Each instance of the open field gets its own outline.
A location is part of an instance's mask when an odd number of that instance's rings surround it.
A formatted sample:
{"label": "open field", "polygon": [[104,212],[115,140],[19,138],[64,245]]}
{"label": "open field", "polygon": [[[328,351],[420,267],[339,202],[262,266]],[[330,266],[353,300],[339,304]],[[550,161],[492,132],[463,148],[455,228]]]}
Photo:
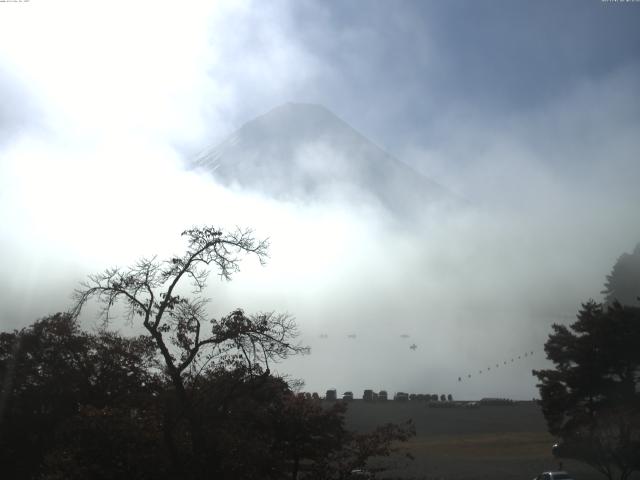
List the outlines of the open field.
{"label": "open field", "polygon": [[[538,406],[532,402],[520,402],[512,406],[484,406],[477,408],[429,408],[422,402],[399,403],[390,401],[385,403],[367,403],[355,400],[350,406],[347,418],[349,427],[358,431],[367,431],[380,424],[391,422],[396,423],[412,419],[416,428],[416,436],[403,446],[401,451],[412,456],[415,460],[403,459],[395,462],[387,476],[395,478],[411,478],[468,480],[475,479],[521,479],[530,480],[542,471],[558,469],[558,463],[551,454],[551,447],[556,440],[547,432],[544,419]],[[564,461],[564,468],[573,474],[577,480],[595,480],[603,477],[588,467],[572,461]]]}

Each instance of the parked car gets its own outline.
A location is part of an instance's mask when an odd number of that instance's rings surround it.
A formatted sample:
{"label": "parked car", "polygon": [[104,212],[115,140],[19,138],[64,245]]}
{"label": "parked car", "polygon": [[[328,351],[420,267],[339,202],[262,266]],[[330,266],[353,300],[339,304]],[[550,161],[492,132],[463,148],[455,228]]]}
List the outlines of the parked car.
{"label": "parked car", "polygon": [[400,402],[406,402],[409,400],[409,396],[407,393],[403,392],[397,392],[394,396],[394,400]]}
{"label": "parked car", "polygon": [[361,479],[373,479],[374,477],[372,473],[364,469],[355,469],[350,472],[349,478],[350,477]]}
{"label": "parked car", "polygon": [[331,390],[327,390],[326,395],[326,397],[325,397],[327,401],[336,401],[337,399],[337,393],[335,389],[329,389]]}
{"label": "parked car", "polygon": [[547,471],[549,472],[543,472],[532,480],[573,480],[573,477],[565,471]]}

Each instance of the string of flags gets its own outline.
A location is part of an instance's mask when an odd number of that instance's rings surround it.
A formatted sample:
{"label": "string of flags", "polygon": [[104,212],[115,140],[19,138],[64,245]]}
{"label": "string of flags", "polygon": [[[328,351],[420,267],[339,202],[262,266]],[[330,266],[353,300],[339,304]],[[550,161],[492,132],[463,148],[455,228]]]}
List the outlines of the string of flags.
{"label": "string of flags", "polygon": [[[510,361],[506,360],[501,361],[503,367],[515,362],[534,355],[534,351],[528,351],[523,354],[510,358]],[[478,375],[491,371],[491,366],[487,366],[486,368],[478,371]],[[494,364],[497,370],[501,366],[500,362]],[[463,382],[463,376],[458,376],[458,382]],[[469,373],[466,376],[467,379],[471,379],[473,374]]]}

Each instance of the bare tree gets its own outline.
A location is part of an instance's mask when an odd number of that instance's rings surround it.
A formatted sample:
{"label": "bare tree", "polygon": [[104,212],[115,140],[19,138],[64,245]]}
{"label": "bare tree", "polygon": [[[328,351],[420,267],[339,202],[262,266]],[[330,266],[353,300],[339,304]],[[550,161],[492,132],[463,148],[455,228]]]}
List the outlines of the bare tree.
{"label": "bare tree", "polygon": [[[190,427],[193,454],[197,459],[202,452],[202,432],[188,391],[189,381],[197,380],[197,372],[208,366],[219,368],[226,363],[236,364],[241,363],[250,371],[269,371],[269,362],[306,351],[304,347],[295,342],[298,332],[295,322],[289,315],[270,312],[248,316],[240,308],[219,319],[209,318],[206,309],[209,299],[203,296],[209,274],[213,269],[222,279],[230,280],[233,273],[238,273],[241,255],[254,254],[263,265],[267,257],[268,240],[257,240],[250,229],[227,232],[211,227],[186,229],[181,235],[188,240],[185,254],[160,261],[155,257],[142,259],[129,268],[112,268],[91,276],[73,293],[74,305],[71,312],[76,317],[90,299],[96,299],[100,305],[99,315],[105,324],[109,324],[115,305],[123,305],[126,318],[133,323],[138,319],[153,339],[162,358],[174,390],[178,408]],[[193,289],[189,297],[177,293],[185,282],[190,282]],[[177,456],[169,431],[164,438],[172,454]]]}

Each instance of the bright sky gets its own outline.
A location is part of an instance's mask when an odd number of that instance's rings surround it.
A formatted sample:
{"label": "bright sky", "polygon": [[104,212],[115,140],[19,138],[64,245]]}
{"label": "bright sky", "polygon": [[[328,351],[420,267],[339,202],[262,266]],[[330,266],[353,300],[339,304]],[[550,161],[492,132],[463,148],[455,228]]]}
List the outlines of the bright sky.
{"label": "bright sky", "polygon": [[[563,1],[397,1],[154,2],[33,0],[0,3],[0,322],[9,329],[68,306],[68,294],[86,273],[153,253],[179,250],[178,232],[196,223],[250,226],[272,239],[272,262],[263,270],[249,263],[235,286],[219,286],[219,311],[237,306],[291,310],[308,332],[312,344],[325,329],[343,337],[353,330],[374,332],[371,343],[359,343],[363,355],[386,346],[390,325],[410,331],[429,352],[431,373],[446,389],[462,388],[438,376],[439,366],[462,346],[466,352],[455,371],[494,360],[490,347],[499,337],[514,350],[541,343],[558,314],[574,313],[579,302],[596,295],[616,257],[640,241],[638,218],[640,151],[640,2]],[[321,103],[393,155],[469,199],[480,211],[440,218],[442,228],[414,234],[386,229],[384,220],[331,205],[310,208],[229,192],[182,166],[200,150],[220,141],[245,122],[286,101]],[[316,388],[360,389],[354,382],[368,373],[355,369],[342,380],[332,380],[324,370],[336,371],[350,345],[319,346],[322,367],[311,355],[290,368]],[[526,366],[487,386],[486,396],[497,396],[505,383],[515,385],[503,394],[530,398],[535,391]],[[382,360],[376,371],[396,379],[387,389],[410,390],[425,370],[406,368]],[[459,394],[479,395],[478,385]]]}

